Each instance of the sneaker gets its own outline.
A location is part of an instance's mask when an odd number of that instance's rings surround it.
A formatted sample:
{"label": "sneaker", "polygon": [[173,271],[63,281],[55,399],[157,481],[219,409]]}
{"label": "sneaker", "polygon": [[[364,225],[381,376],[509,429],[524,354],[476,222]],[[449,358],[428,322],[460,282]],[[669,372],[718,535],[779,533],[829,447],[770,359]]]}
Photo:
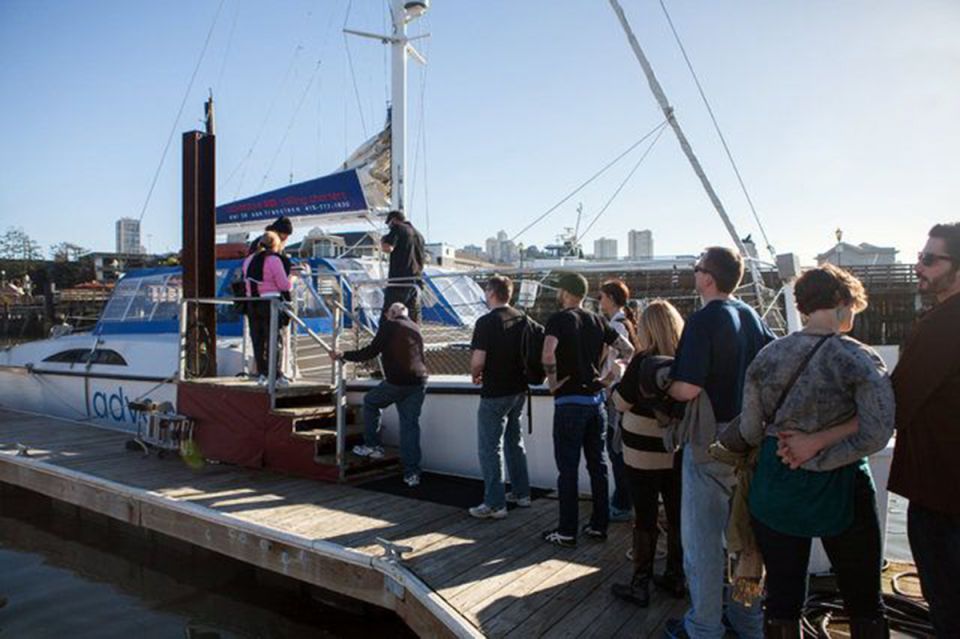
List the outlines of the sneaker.
{"label": "sneaker", "polygon": [[362,457],[368,457],[372,459],[382,459],[384,456],[384,449],[380,446],[369,447],[361,444],[353,447],[352,452],[354,455]]}
{"label": "sneaker", "polygon": [[257,384],[260,386],[266,386],[267,384],[267,378],[263,375],[259,375],[257,378]]}
{"label": "sneaker", "polygon": [[412,474],[404,477],[404,482],[407,486],[411,488],[419,486],[421,479],[419,474]]}
{"label": "sneaker", "polygon": [[484,504],[479,505],[468,509],[469,514],[474,517],[480,519],[502,519],[506,517],[508,513],[506,508],[494,509]]}
{"label": "sneaker", "polygon": [[690,635],[686,631],[683,619],[669,619],[664,626],[664,639],[689,639]]}
{"label": "sneaker", "polygon": [[611,504],[609,511],[609,521],[613,523],[623,523],[633,521],[633,513],[632,509],[620,509],[612,505]]}
{"label": "sneaker", "polygon": [[558,530],[549,530],[542,533],[542,538],[545,542],[566,548],[576,548],[577,542],[575,537],[561,534]]}
{"label": "sneaker", "polygon": [[529,496],[525,497],[517,497],[511,492],[507,492],[505,497],[507,504],[513,504],[519,507],[526,508],[531,507],[531,499]]}
{"label": "sneaker", "polygon": [[279,377],[276,381],[276,387],[289,387],[291,382],[290,381],[290,380],[285,377]]}
{"label": "sneaker", "polygon": [[602,531],[592,527],[590,524],[586,524],[581,530],[583,534],[589,538],[600,541],[603,541],[607,539],[607,535],[606,531]]}

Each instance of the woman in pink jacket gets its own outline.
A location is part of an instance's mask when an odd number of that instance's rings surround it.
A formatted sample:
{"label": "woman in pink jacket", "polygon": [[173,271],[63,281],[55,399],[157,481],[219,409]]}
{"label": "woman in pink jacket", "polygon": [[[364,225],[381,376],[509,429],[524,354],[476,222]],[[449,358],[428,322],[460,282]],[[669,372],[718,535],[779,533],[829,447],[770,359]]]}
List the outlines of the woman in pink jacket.
{"label": "woman in pink jacket", "polygon": [[[244,260],[242,268],[248,296],[253,297],[266,298],[262,301],[252,302],[248,305],[249,326],[260,383],[265,383],[269,369],[270,311],[269,298],[282,298],[289,301],[292,286],[289,274],[279,253],[282,249],[283,243],[278,234],[272,231],[267,231],[260,240],[261,249],[250,255]],[[281,347],[282,343],[278,340],[277,354],[278,358],[278,377],[281,383],[287,383],[281,372],[282,352]],[[278,327],[286,324],[286,315],[280,315]]]}

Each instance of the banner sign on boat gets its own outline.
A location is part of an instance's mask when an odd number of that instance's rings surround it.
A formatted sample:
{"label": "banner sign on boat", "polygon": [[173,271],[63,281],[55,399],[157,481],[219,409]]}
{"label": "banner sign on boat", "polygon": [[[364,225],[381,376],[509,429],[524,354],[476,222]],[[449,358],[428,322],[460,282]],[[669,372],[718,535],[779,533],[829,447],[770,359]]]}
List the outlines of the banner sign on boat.
{"label": "banner sign on boat", "polygon": [[348,170],[285,187],[216,207],[216,222],[218,227],[260,227],[282,215],[293,219],[316,216],[333,216],[365,212],[368,207],[356,170]]}

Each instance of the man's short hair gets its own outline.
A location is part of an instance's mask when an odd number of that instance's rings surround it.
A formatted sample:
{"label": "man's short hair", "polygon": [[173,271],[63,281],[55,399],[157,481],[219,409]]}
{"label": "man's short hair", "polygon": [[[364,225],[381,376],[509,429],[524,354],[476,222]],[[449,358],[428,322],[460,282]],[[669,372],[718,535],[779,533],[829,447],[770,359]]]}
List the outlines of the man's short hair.
{"label": "man's short hair", "polygon": [[508,303],[512,297],[513,293],[513,284],[510,278],[502,275],[493,275],[488,280],[486,284],[486,290],[490,292],[500,301],[504,303]]}
{"label": "man's short hair", "polygon": [[713,277],[717,288],[722,293],[732,293],[741,282],[744,272],[744,264],[742,256],[736,251],[726,247],[713,246],[705,249],[701,257],[701,263],[702,269]]}
{"label": "man's short hair", "polygon": [[387,214],[386,221],[389,224],[391,221],[396,220],[402,222],[406,220],[406,217],[402,211],[398,210],[392,210]]}
{"label": "man's short hair", "polygon": [[947,254],[952,258],[954,266],[960,266],[960,222],[950,223],[938,224],[931,228],[929,232],[929,237],[938,238],[944,240]]}
{"label": "man's short hair", "polygon": [[409,314],[408,308],[401,302],[395,302],[389,306],[387,312],[387,318],[391,320],[395,320],[401,317],[407,317]]}
{"label": "man's short hair", "polygon": [[578,273],[570,272],[566,272],[559,275],[557,284],[557,288],[568,293],[577,299],[582,299],[586,296],[588,289],[588,283],[586,279]]}

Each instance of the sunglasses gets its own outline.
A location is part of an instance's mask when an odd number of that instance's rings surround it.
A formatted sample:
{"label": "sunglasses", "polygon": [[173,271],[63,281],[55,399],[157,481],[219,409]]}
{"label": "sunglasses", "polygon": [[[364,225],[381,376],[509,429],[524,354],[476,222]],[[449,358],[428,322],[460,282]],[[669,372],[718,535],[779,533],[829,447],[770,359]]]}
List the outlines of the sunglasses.
{"label": "sunglasses", "polygon": [[930,267],[940,260],[944,260],[952,262],[956,262],[956,259],[950,256],[925,252],[918,252],[918,262],[926,267]]}
{"label": "sunglasses", "polygon": [[695,273],[704,273],[713,276],[713,273],[709,270],[704,268],[699,265],[694,265],[693,269]]}

